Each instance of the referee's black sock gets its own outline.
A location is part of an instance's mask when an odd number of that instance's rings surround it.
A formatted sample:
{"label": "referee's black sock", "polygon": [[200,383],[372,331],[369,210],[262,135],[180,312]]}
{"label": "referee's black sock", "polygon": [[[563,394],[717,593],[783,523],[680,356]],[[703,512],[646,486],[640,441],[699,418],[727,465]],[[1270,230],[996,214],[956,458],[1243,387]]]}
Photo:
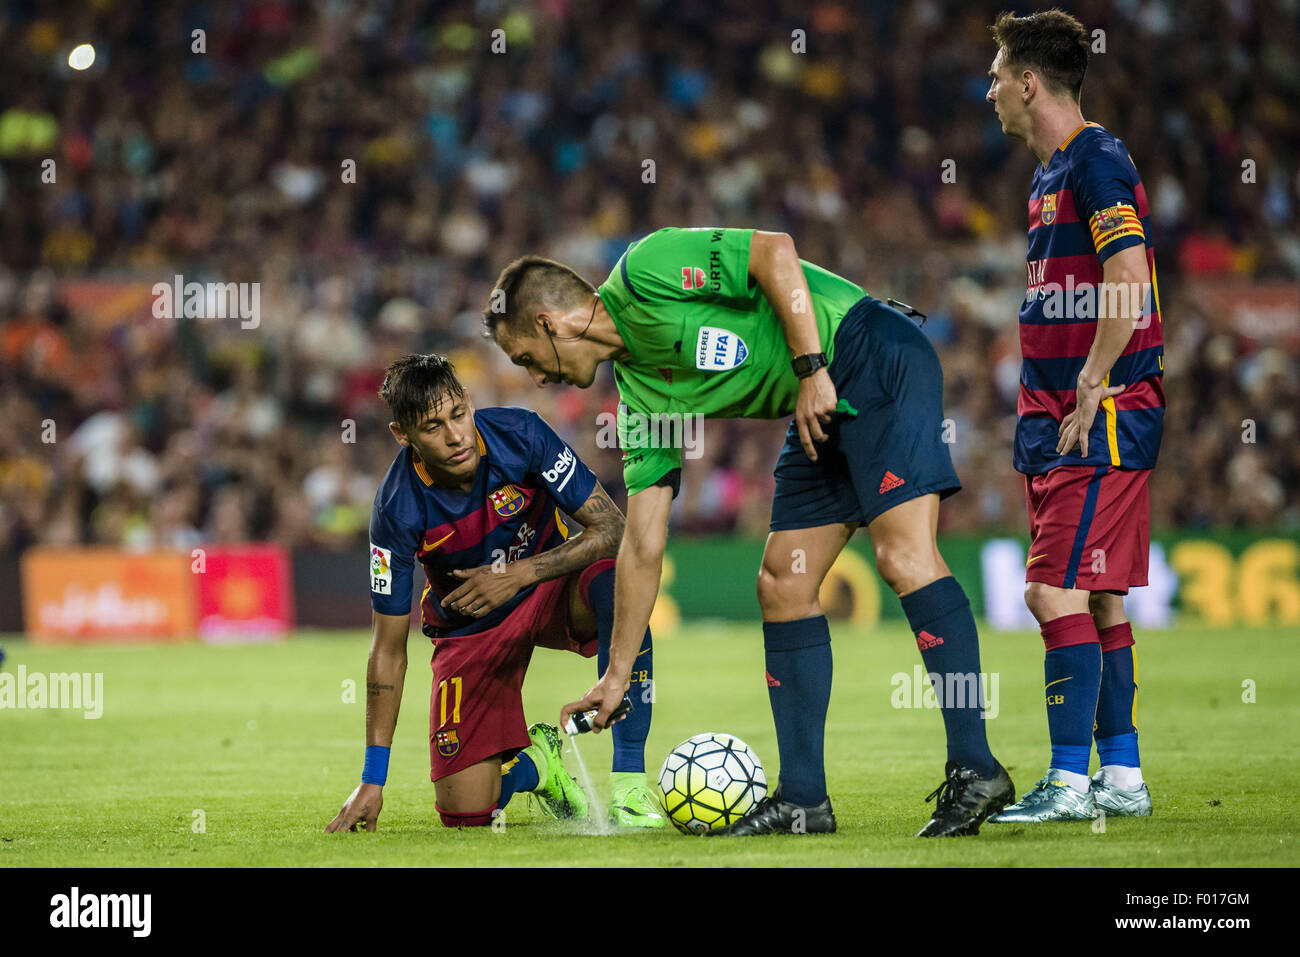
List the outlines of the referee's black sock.
{"label": "referee's black sock", "polygon": [[824,733],[832,681],[832,659],[828,623],[824,615],[791,621],[763,623],[768,690],[778,740],[781,794],[783,800],[802,806],[815,806],[827,799],[824,763]]}
{"label": "referee's black sock", "polygon": [[984,705],[977,630],[967,597],[955,577],[949,576],[935,581],[899,599],[913,631],[942,712],[946,730],[948,760],[970,767],[983,777],[993,777],[996,762],[988,746],[983,716]]}

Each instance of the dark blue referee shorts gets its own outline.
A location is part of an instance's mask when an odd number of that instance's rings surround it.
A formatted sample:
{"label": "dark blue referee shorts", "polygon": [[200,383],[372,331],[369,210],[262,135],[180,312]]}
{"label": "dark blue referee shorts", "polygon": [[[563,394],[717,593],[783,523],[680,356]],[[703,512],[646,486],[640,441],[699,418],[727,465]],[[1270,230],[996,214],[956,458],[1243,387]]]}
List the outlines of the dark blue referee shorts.
{"label": "dark blue referee shorts", "polygon": [[775,487],[770,526],[772,531],[854,522],[867,524],[883,512],[913,498],[937,492],[943,499],[961,489],[943,435],[943,373],[934,347],[911,318],[867,295],[851,307],[836,332],[833,358],[828,370],[840,400],[856,411],[837,414],[830,427],[822,426],[829,439],[817,446],[818,461],[812,462],[801,447],[796,423],[792,421],[775,470]]}

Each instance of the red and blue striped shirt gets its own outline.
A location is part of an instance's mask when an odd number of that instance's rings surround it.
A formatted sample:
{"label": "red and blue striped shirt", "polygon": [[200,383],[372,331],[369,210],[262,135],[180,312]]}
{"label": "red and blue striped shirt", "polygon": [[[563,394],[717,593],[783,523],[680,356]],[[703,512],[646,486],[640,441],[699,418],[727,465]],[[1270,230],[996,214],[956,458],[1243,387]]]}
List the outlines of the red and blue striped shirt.
{"label": "red and blue striped shirt", "polygon": [[[1134,469],[1153,468],[1158,457],[1164,409],[1162,328],[1146,192],[1125,144],[1096,123],[1086,123],[1063,142],[1046,166],[1037,166],[1028,207],[1027,291],[1018,316],[1022,359],[1014,452],[1014,468],[1025,474],[1041,474],[1061,465],[1104,465]],[[1118,291],[1143,297],[1142,319],[1105,381],[1110,385],[1126,385],[1125,392],[1103,402],[1090,432],[1088,457],[1079,456],[1077,447],[1066,455],[1057,455],[1058,424],[1076,405],[1077,380],[1095,336],[1099,308],[1110,316],[1125,308],[1122,299],[1098,291],[1105,261],[1118,251],[1144,243],[1152,283],[1149,289]]]}
{"label": "red and blue striped shirt", "polygon": [[423,632],[432,639],[474,634],[499,625],[537,586],[528,586],[492,612],[477,619],[440,605],[442,599],[464,583],[451,571],[525,559],[563,543],[569,534],[560,510],[573,514],[580,510],[596,486],[596,477],[539,415],[523,408],[500,407],[476,410],[475,423],[481,459],[472,491],[439,487],[409,448],[401,448],[376,494],[370,525],[370,568],[372,608],[384,615],[407,615],[411,609],[414,567],[422,564],[427,581],[421,599]]}

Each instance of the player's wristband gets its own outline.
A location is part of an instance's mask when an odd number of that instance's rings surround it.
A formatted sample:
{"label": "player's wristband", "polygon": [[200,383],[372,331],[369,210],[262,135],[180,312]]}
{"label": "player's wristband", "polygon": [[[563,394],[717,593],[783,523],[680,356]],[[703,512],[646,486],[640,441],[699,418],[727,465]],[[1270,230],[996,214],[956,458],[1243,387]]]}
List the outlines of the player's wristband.
{"label": "player's wristband", "polygon": [[362,776],[362,783],[383,786],[386,782],[390,751],[390,747],[380,746],[367,746],[365,752],[365,758]]}

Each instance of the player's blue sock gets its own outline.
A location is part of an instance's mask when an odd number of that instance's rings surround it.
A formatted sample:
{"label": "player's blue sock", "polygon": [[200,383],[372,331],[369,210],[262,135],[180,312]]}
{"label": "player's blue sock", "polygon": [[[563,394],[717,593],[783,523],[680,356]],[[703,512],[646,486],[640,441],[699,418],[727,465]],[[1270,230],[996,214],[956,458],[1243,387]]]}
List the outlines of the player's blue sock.
{"label": "player's blue sock", "polygon": [[1091,751],[1092,736],[1102,675],[1102,657],[1100,641],[1091,614],[1081,613],[1054,619],[1042,625],[1041,629],[1046,648],[1045,667],[1045,690],[1051,749],[1051,768],[1087,776]]}
{"label": "player's blue sock", "polygon": [[532,791],[538,786],[540,779],[537,767],[532,758],[522,750],[512,762],[508,763],[501,779],[501,791],[497,803],[497,808],[504,808],[514,794]]}
{"label": "player's blue sock", "polygon": [[[634,708],[625,718],[615,723],[611,730],[613,745],[612,771],[645,773],[644,750],[651,723],[654,694],[652,640],[651,631],[647,628],[630,677],[629,695]],[[588,600],[597,620],[598,642],[597,664],[599,678],[608,666],[614,618],[614,593],[615,571],[611,568],[594,576],[588,586]]]}
{"label": "player's blue sock", "polygon": [[1102,671],[1094,734],[1101,766],[1140,767],[1135,717],[1136,669],[1134,643],[1130,622],[1123,622],[1098,631],[1102,652]]}
{"label": "player's blue sock", "polygon": [[954,577],[947,576],[904,596],[900,600],[931,678],[944,721],[947,739],[947,759],[974,769],[982,777],[993,777],[997,763],[988,746],[983,714],[984,707],[978,633],[967,596]]}
{"label": "player's blue sock", "polygon": [[802,806],[815,806],[827,799],[824,763],[824,733],[832,681],[832,657],[827,617],[820,615],[792,621],[763,623],[765,658],[769,696],[778,740],[781,796],[783,800]]}

